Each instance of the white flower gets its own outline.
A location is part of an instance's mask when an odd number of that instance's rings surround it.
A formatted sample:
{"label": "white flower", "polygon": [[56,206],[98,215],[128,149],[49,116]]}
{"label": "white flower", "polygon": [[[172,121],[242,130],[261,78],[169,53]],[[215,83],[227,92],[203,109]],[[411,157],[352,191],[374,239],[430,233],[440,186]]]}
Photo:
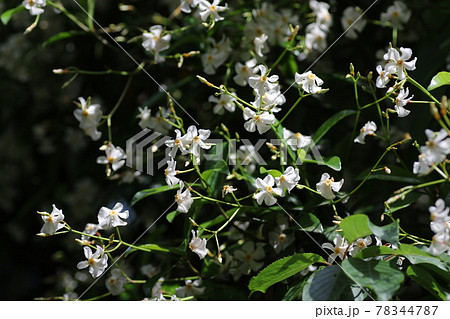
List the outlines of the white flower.
{"label": "white flower", "polygon": [[188,146],[189,144],[189,153],[193,154],[196,158],[199,158],[200,154],[200,148],[205,149],[210,149],[212,145],[207,145],[204,141],[208,138],[211,132],[207,129],[201,129],[197,130],[197,128],[193,125],[192,125],[188,128],[185,139],[187,143]]}
{"label": "white flower", "polygon": [[394,28],[403,29],[403,24],[406,24],[409,20],[411,15],[411,11],[403,2],[399,1],[394,1],[394,4],[388,7],[387,11],[382,13],[380,19],[383,22],[390,22]]}
{"label": "white flower", "polygon": [[121,147],[116,147],[112,144],[107,144],[106,146],[102,147],[105,150],[106,156],[102,156],[98,157],[96,162],[99,164],[104,164],[111,165],[111,168],[115,171],[116,171],[122,167],[125,163],[126,155],[124,151]]}
{"label": "white flower", "polygon": [[314,0],[310,0],[309,5],[316,17],[316,23],[326,30],[332,25],[332,17],[328,10],[330,6],[327,3]]}
{"label": "white flower", "polygon": [[216,103],[213,109],[213,113],[221,115],[224,114],[224,110],[226,110],[230,112],[234,112],[235,110],[235,105],[234,101],[236,100],[235,98],[229,95],[225,94],[221,94],[218,98],[214,96],[210,96],[208,100],[209,102]]}
{"label": "white flower", "polygon": [[403,107],[407,104],[411,102],[409,101],[415,96],[413,95],[407,99],[407,97],[409,94],[409,89],[407,88],[405,89],[401,89],[398,94],[397,98],[395,100],[395,109],[398,114],[399,117],[404,117],[406,116],[411,112]]}
{"label": "white flower", "polygon": [[322,80],[310,71],[307,72],[302,74],[295,73],[295,81],[305,92],[310,93],[316,93],[322,90],[321,85],[323,84],[323,80]]}
{"label": "white flower", "polygon": [[203,0],[199,2],[200,16],[203,21],[207,21],[206,20],[210,15],[214,21],[219,21],[224,19],[225,18],[219,16],[219,12],[222,12],[228,9],[228,4],[225,4],[225,6],[220,6],[218,5],[220,1],[221,0],[214,0],[212,4],[205,0]]}
{"label": "white flower", "polygon": [[365,142],[364,140],[367,135],[374,135],[377,128],[377,127],[374,121],[369,121],[360,129],[360,133],[354,140],[355,143],[365,144]]}
{"label": "white flower", "polygon": [[432,239],[432,243],[429,248],[429,253],[436,256],[450,250],[450,232],[448,229],[447,231],[441,232],[434,235]]}
{"label": "white flower", "polygon": [[306,27],[305,44],[306,49],[310,51],[314,49],[320,52],[324,51],[326,49],[327,45],[326,38],[326,34],[322,29],[317,23],[313,23],[311,24],[310,24]]}
{"label": "white flower", "polygon": [[394,48],[389,48],[387,53],[383,56],[384,60],[389,61],[385,66],[386,71],[391,74],[397,73],[399,81],[400,80],[406,79],[406,75],[404,69],[409,70],[415,70],[416,67],[415,64],[417,60],[417,57],[410,61],[406,61],[411,58],[412,54],[412,50],[409,48],[405,48],[401,47],[400,50],[401,54]]}
{"label": "white flower", "polygon": [[227,59],[229,55],[232,51],[230,44],[230,39],[224,36],[223,36],[220,42],[216,42],[215,39],[211,37],[207,39],[211,46],[207,51],[201,58],[204,70],[205,73],[210,75],[215,74],[217,68],[223,64]]}
{"label": "white flower", "polygon": [[127,281],[120,270],[116,268],[111,271],[111,276],[106,280],[105,284],[109,292],[114,296],[116,296],[120,294],[125,291],[124,286],[124,285]]}
{"label": "white flower", "polygon": [[87,246],[83,247],[84,254],[87,260],[86,261],[82,261],[77,264],[77,269],[83,269],[89,267],[89,272],[93,278],[99,277],[104,271],[108,265],[107,263],[108,257],[104,252],[103,248],[98,245],[97,244],[95,253],[93,254],[91,249]]}
{"label": "white flower", "polygon": [[428,139],[425,146],[420,147],[421,152],[425,155],[425,160],[430,166],[434,164],[442,162],[446,159],[446,155],[450,154],[450,140],[447,133],[445,129],[442,129],[438,132],[434,132],[428,129],[424,131]]}
{"label": "white flower", "polygon": [[249,77],[248,82],[251,87],[261,95],[265,95],[263,94],[267,91],[270,91],[276,88],[279,84],[275,83],[280,78],[276,75],[273,75],[269,77],[266,75],[267,71],[266,67],[263,65],[259,65],[252,71],[256,72],[259,69],[261,76],[256,75],[254,76]]}
{"label": "white flower", "polygon": [[283,189],[276,187],[274,187],[275,181],[274,177],[269,174],[263,179],[257,178],[255,182],[257,187],[260,191],[254,195],[254,197],[259,205],[261,205],[263,201],[268,206],[275,204],[277,200],[273,195],[283,196]]}
{"label": "white flower", "polygon": [[180,7],[180,11],[184,12],[185,13],[191,13],[191,8],[195,8],[201,0],[181,0]]}
{"label": "white flower", "polygon": [[22,3],[23,6],[28,10],[29,10],[30,14],[34,16],[35,15],[39,15],[43,13],[44,11],[44,9],[43,9],[46,5],[46,0],[24,0]]}
{"label": "white flower", "polygon": [[334,247],[331,243],[326,243],[322,244],[322,248],[325,248],[330,250],[333,252],[329,255],[328,262],[332,264],[335,260],[337,256],[338,257],[342,260],[348,247],[348,245],[346,241],[339,235],[338,234],[334,240]]}
{"label": "white flower", "polygon": [[267,42],[268,37],[266,34],[262,34],[261,36],[255,38],[253,41],[255,47],[255,51],[256,53],[259,57],[263,57],[264,56],[262,52],[265,46],[264,47],[266,40]]}
{"label": "white flower", "polygon": [[316,188],[318,192],[320,192],[323,197],[330,200],[335,198],[336,197],[333,191],[338,192],[342,186],[344,182],[344,179],[338,182],[334,182],[334,178],[330,178],[330,175],[327,173],[323,173],[321,177],[321,178],[320,182],[316,184]]}
{"label": "white flower", "polygon": [[295,236],[291,233],[292,234],[287,234],[285,233],[286,225],[282,224],[283,225],[278,225],[274,230],[269,232],[268,234],[269,240],[269,242],[278,254],[279,253],[293,243],[295,239]]}
{"label": "white flower", "polygon": [[263,260],[265,255],[262,243],[257,243],[255,248],[254,241],[247,241],[241,248],[241,249],[234,252],[234,257],[242,263],[238,266],[238,270],[240,274],[248,275],[252,270],[255,271],[259,270],[264,264]]}
{"label": "white flower", "polygon": [[304,148],[311,144],[312,140],[312,137],[303,135],[300,133],[294,133],[285,128],[283,128],[283,139],[285,139],[288,145],[294,150],[296,150]]}
{"label": "white flower", "polygon": [[184,181],[180,181],[180,188],[175,196],[175,201],[178,205],[177,211],[184,213],[188,212],[193,202],[192,196],[189,190],[190,189],[186,189],[183,193],[184,184]]}
{"label": "white flower", "polygon": [[180,149],[183,155],[187,154],[188,152],[186,147],[189,143],[189,137],[186,133],[183,137],[181,134],[180,130],[176,129],[175,130],[176,135],[175,139],[171,140],[166,140],[165,145],[172,148],[170,155],[173,159],[175,157],[178,149]]}
{"label": "white flower", "polygon": [[368,236],[364,238],[360,238],[356,240],[352,243],[350,248],[349,250],[349,254],[353,257],[360,251],[364,249],[368,246],[372,244],[372,240],[370,236]]}
{"label": "white flower", "polygon": [[430,217],[431,221],[442,221],[446,222],[449,218],[448,214],[450,209],[448,206],[447,208],[443,199],[440,198],[436,200],[435,205],[436,206],[431,206],[429,207]]}
{"label": "white flower", "polygon": [[390,73],[383,69],[381,65],[379,65],[376,67],[376,71],[377,71],[379,75],[376,80],[376,87],[381,88],[385,88],[387,83],[390,81],[391,75]]}
{"label": "white flower", "polygon": [[256,98],[252,105],[256,106],[254,107],[260,108],[264,110],[274,112],[278,112],[282,109],[275,106],[282,105],[286,102],[286,99],[279,89],[273,89],[273,90],[265,92],[262,96],[258,94],[257,93]]}
{"label": "white flower", "polygon": [[450,208],[446,207],[443,199],[437,199],[435,206],[429,207],[430,217],[431,221],[430,226],[431,230],[435,233],[440,233],[446,231],[450,231],[450,216],[448,215]]}
{"label": "white flower", "polygon": [[145,265],[140,268],[141,272],[149,278],[151,278],[155,276],[159,273],[159,269],[154,266],[150,264],[146,265]]}
{"label": "white flower", "polygon": [[252,71],[256,65],[257,61],[256,59],[252,59],[248,61],[247,61],[244,66],[242,63],[236,63],[235,68],[236,75],[233,78],[236,84],[241,85],[239,86],[244,86],[247,84],[249,77],[253,76],[256,74]]}
{"label": "white flower", "polygon": [[344,11],[341,20],[341,24],[344,30],[346,30],[345,36],[351,39],[357,39],[358,35],[364,28],[367,22],[367,21],[362,14],[364,12],[358,7],[347,7]]}
{"label": "white flower", "polygon": [[94,140],[98,140],[101,136],[101,132],[97,131],[97,127],[100,121],[102,116],[102,112],[99,104],[90,104],[90,98],[87,102],[84,98],[80,97],[77,99],[81,102],[78,104],[80,108],[75,110],[73,113],[76,119],[80,122],[79,127],[83,130],[85,134],[90,136]]}
{"label": "white flower", "polygon": [[41,216],[44,222],[44,224],[41,229],[40,234],[51,235],[55,234],[58,230],[64,227],[64,216],[62,210],[59,209],[53,204],[52,214],[49,214],[45,212],[38,212]]}
{"label": "white flower", "polygon": [[142,45],[145,49],[153,54],[156,63],[165,61],[164,57],[160,56],[159,52],[161,51],[168,50],[171,38],[171,35],[169,34],[162,35],[164,30],[161,25],[155,25],[149,28],[149,32],[143,32],[143,39]]}
{"label": "white flower", "polygon": [[167,163],[167,167],[164,172],[165,176],[165,180],[168,185],[172,186],[176,184],[178,184],[179,180],[180,179],[175,176],[179,173],[178,172],[176,169],[176,162],[172,157]]}
{"label": "white flower", "polygon": [[198,235],[198,229],[197,232],[191,229],[192,235],[192,239],[189,245],[190,250],[195,253],[200,257],[198,258],[202,259],[206,256],[207,252],[206,243],[207,245],[207,240],[204,238],[200,238]]}
{"label": "white flower", "polygon": [[127,219],[129,216],[129,212],[128,210],[121,212],[123,208],[123,204],[119,202],[111,209],[106,207],[102,207],[99,211],[98,216],[98,225],[101,227],[109,227],[124,226],[128,223],[121,219]]}
{"label": "white flower", "polygon": [[161,112],[158,111],[156,116],[152,117],[151,115],[151,111],[146,105],[143,109],[140,107],[138,108],[140,113],[136,117],[141,119],[138,124],[142,129],[149,128],[154,129],[154,130],[163,134],[168,134],[169,130],[172,126],[171,124],[167,123],[165,119],[167,119],[170,113],[170,110],[163,107],[161,108]]}
{"label": "white flower", "polygon": [[418,162],[414,162],[413,167],[413,173],[422,176],[420,175],[425,175],[431,172],[431,167],[432,163],[430,164],[427,159],[426,155],[422,153],[418,157]]}
{"label": "white flower", "polygon": [[89,223],[87,223],[83,231],[83,233],[88,234],[86,235],[82,235],[81,238],[83,240],[90,240],[91,237],[87,235],[95,235],[98,231],[103,229],[102,227],[97,224]]}
{"label": "white flower", "polygon": [[230,185],[224,185],[222,191],[222,198],[226,196],[227,194],[231,194],[235,192],[237,189]]}
{"label": "white flower", "polygon": [[175,289],[176,296],[180,298],[182,298],[195,295],[200,295],[204,293],[205,287],[201,287],[202,283],[202,279],[200,278],[194,281],[190,280],[186,280],[185,282],[185,286],[181,287]]}
{"label": "white flower", "polygon": [[270,129],[270,125],[274,123],[275,119],[274,115],[268,112],[264,112],[259,114],[257,114],[249,108],[244,108],[243,117],[247,122],[244,123],[244,127],[247,131],[251,132],[255,132],[256,128],[261,135],[266,132]]}
{"label": "white flower", "polygon": [[276,177],[275,179],[277,186],[283,189],[288,191],[288,193],[297,185],[299,180],[300,180],[299,171],[298,169],[291,166],[290,165],[280,177]]}

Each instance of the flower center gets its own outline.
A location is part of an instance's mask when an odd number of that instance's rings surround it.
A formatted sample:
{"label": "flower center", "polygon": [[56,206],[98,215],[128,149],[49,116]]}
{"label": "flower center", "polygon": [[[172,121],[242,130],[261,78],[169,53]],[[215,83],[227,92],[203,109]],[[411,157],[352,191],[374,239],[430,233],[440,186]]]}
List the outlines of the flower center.
{"label": "flower center", "polygon": [[267,186],[266,189],[267,192],[269,193],[273,193],[273,188],[271,186]]}
{"label": "flower center", "polygon": [[114,162],[115,158],[114,160],[114,157],[109,156],[107,159],[109,163],[110,161],[110,163]]}
{"label": "flower center", "polygon": [[245,260],[247,261],[251,261],[252,259],[252,255],[249,253],[248,252],[245,256]]}
{"label": "flower center", "polygon": [[335,247],[334,249],[334,253],[339,254],[341,253],[342,249],[339,247]]}
{"label": "flower center", "polygon": [[261,121],[261,117],[259,115],[255,115],[253,119],[254,119],[255,122],[260,122]]}
{"label": "flower center", "polygon": [[93,264],[94,266],[95,262],[94,258],[89,258],[88,260],[88,264],[92,266]]}
{"label": "flower center", "polygon": [[327,186],[332,186],[330,185],[334,182],[334,178],[332,177],[331,179],[327,179],[325,182],[326,187]]}
{"label": "flower center", "polygon": [[315,79],[315,75],[313,74],[309,74],[308,77],[310,80],[314,80]]}
{"label": "flower center", "polygon": [[397,65],[402,66],[404,63],[405,62],[401,59],[399,59],[396,61]]}
{"label": "flower center", "polygon": [[286,235],[284,234],[280,234],[279,237],[279,242],[281,242],[285,241],[286,237]]}

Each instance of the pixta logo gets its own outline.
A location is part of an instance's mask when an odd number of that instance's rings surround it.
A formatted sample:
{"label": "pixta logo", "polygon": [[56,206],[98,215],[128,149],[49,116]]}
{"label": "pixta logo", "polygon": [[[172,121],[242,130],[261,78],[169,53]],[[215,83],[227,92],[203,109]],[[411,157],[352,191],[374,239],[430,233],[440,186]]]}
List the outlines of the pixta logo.
{"label": "pixta logo", "polygon": [[[241,166],[254,165],[263,166],[268,165],[264,158],[260,153],[267,147],[273,153],[272,160],[279,159],[281,165],[288,165],[288,163],[295,163],[295,165],[300,165],[306,161],[313,161],[320,165],[326,165],[317,147],[312,139],[298,146],[296,138],[289,138],[287,139],[258,139],[254,144],[248,139],[232,140],[214,139],[208,139],[204,141],[208,145],[215,146],[203,153],[201,157],[205,161],[219,161],[224,160],[229,166]],[[153,177],[155,170],[161,169],[170,160],[171,148],[166,146],[166,142],[173,139],[170,136],[166,136],[161,133],[148,129],[144,129],[126,141],[126,166],[130,167],[149,175]],[[164,157],[155,164],[154,154],[163,147],[164,149]],[[187,148],[189,152],[189,144]]]}

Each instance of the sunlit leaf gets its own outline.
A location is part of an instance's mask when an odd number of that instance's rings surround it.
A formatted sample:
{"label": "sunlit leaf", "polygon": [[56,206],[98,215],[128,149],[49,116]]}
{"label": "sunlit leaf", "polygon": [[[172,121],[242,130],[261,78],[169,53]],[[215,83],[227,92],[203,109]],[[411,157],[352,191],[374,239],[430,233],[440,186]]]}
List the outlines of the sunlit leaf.
{"label": "sunlit leaf", "polygon": [[258,273],[259,274],[251,279],[248,287],[251,292],[259,291],[264,292],[272,285],[292,276],[303,270],[314,263],[326,263],[322,257],[316,254],[310,253],[305,253],[303,254],[298,254],[280,259],[271,264]]}
{"label": "sunlit leaf", "polygon": [[441,86],[446,85],[450,85],[450,72],[449,72],[444,71],[440,72],[433,77],[427,89],[429,91],[433,90]]}
{"label": "sunlit leaf", "polygon": [[347,276],[361,286],[373,290],[377,295],[379,300],[390,300],[399,289],[404,279],[403,273],[397,269],[391,267],[389,262],[382,260],[365,261],[357,258],[347,258],[342,263],[342,268]]}

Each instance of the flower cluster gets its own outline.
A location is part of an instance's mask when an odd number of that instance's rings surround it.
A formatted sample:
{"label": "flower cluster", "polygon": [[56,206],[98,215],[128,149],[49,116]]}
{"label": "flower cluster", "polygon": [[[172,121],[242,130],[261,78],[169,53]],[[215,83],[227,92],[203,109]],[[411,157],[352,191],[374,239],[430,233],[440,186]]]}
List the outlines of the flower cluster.
{"label": "flower cluster", "polygon": [[429,209],[431,222],[430,225],[431,229],[435,234],[432,239],[432,242],[429,248],[430,254],[435,255],[439,255],[445,252],[450,253],[450,223],[449,208],[447,208],[443,199],[438,199],[435,204],[435,206],[430,206]]}
{"label": "flower cluster", "polygon": [[425,133],[428,139],[425,145],[420,147],[421,154],[419,156],[417,162],[414,162],[413,169],[414,174],[424,175],[431,172],[433,166],[437,165],[445,160],[448,154],[450,154],[450,139],[446,130],[442,129],[437,132],[427,129]]}

